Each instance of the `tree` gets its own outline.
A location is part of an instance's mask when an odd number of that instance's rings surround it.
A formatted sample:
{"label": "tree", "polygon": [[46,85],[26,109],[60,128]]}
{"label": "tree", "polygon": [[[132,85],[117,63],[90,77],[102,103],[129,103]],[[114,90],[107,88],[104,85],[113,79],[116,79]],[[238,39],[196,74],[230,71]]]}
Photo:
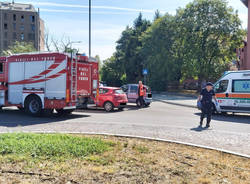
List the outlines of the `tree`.
{"label": "tree", "polygon": [[10,46],[9,47],[7,50],[3,51],[3,55],[6,56],[18,53],[23,53],[32,52],[36,51],[36,50],[33,43],[29,42],[20,42],[16,41],[15,43],[14,41],[14,44]]}
{"label": "tree", "polygon": [[144,19],[142,19],[142,14],[140,13],[138,17],[135,19],[133,27],[126,27],[125,31],[122,32],[122,36],[121,37],[117,42],[116,52],[114,55],[116,59],[117,63],[117,64],[122,65],[121,70],[126,76],[126,80],[130,83],[134,83],[139,81],[137,80],[142,80],[143,78],[142,72],[144,65],[143,67],[142,57],[140,53],[140,49],[142,46],[141,38],[143,34],[148,28],[151,24],[148,20]]}
{"label": "tree", "polygon": [[173,16],[168,14],[161,16],[159,11],[156,11],[154,20],[152,23],[142,18],[142,13],[136,18],[132,27],[127,26],[117,43],[116,51],[106,64],[105,62],[102,75],[105,81],[111,80],[113,84],[120,84],[125,81],[133,83],[143,79],[142,72],[142,68],[147,68],[149,72],[148,82],[153,90],[165,90],[170,86],[177,85],[181,81],[189,78],[198,79],[200,87],[203,80],[215,81],[226,70],[228,70],[231,63],[236,57],[235,48],[240,48],[244,37],[246,34],[241,28],[241,23],[237,13],[232,8],[228,6],[226,0],[195,0],[184,8],[177,10],[177,14]]}
{"label": "tree", "polygon": [[231,62],[235,57],[234,49],[240,47],[243,36],[241,29],[241,23],[237,13],[230,7],[228,7],[227,2],[223,0],[195,0],[184,9],[180,9],[177,13],[179,20],[179,25],[181,29],[182,37],[185,49],[184,52],[189,51],[188,57],[183,66],[183,75],[191,74],[198,77],[200,87],[203,80],[214,80],[226,70]]}
{"label": "tree", "polygon": [[179,39],[179,35],[177,33],[176,21],[175,17],[167,14],[160,18],[156,19],[150,28],[145,33],[142,38],[142,47],[140,51],[143,57],[143,61],[146,67],[150,71],[148,76],[149,80],[149,85],[155,90],[160,90],[158,91],[166,90],[168,86],[173,85],[173,83],[178,83],[181,77],[181,69],[182,63],[180,58],[177,53],[178,53],[179,46],[177,46],[177,40]]}
{"label": "tree", "polygon": [[117,65],[115,56],[112,56],[112,57],[104,61],[104,63],[100,71],[101,76],[101,80],[105,82],[107,85],[111,86],[115,86],[119,87],[124,83],[126,82],[126,78],[121,70],[122,65]]}
{"label": "tree", "polygon": [[78,49],[72,48],[71,49],[71,44],[72,42],[70,38],[64,35],[60,38],[55,38],[55,36],[49,32],[49,30],[46,26],[45,31],[44,41],[46,50],[50,52],[54,51],[59,52],[65,52],[69,53],[74,52],[78,52]]}
{"label": "tree", "polygon": [[154,20],[154,21],[162,17],[160,11],[157,9],[155,13]]}

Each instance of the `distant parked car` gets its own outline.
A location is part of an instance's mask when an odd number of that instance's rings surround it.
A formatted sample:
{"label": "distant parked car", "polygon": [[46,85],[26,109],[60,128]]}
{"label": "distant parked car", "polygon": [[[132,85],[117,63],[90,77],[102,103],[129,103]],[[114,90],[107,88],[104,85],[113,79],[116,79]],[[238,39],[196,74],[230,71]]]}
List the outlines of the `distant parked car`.
{"label": "distant parked car", "polygon": [[190,90],[197,90],[198,88],[198,81],[193,79],[188,79],[184,81],[183,84],[183,89]]}
{"label": "distant parked car", "polygon": [[105,82],[101,81],[99,81],[99,86],[102,87],[106,87],[107,85]]}
{"label": "distant parked car", "polygon": [[[124,92],[126,93],[128,100],[129,103],[136,103],[138,107],[139,105],[140,107],[140,102],[138,98],[138,84],[129,84],[125,85],[121,87]],[[144,85],[145,90],[146,92],[144,96],[144,98],[145,106],[149,106],[152,102],[152,95],[151,90],[148,86]]]}
{"label": "distant parked car", "polygon": [[119,110],[123,110],[126,105],[127,105],[128,101],[126,94],[123,92],[121,88],[111,87],[100,87],[99,90],[99,94],[97,102],[96,100],[96,105],[100,107],[102,107],[108,112],[110,112],[114,110],[114,108],[118,108]]}

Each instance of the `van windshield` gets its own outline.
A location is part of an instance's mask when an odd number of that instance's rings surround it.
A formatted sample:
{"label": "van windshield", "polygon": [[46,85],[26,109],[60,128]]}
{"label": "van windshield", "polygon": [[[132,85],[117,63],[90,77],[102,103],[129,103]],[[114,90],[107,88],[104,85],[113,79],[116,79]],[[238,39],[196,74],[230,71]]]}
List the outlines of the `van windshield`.
{"label": "van windshield", "polygon": [[227,80],[223,80],[219,82],[215,85],[214,89],[215,93],[223,93],[227,91],[229,81]]}

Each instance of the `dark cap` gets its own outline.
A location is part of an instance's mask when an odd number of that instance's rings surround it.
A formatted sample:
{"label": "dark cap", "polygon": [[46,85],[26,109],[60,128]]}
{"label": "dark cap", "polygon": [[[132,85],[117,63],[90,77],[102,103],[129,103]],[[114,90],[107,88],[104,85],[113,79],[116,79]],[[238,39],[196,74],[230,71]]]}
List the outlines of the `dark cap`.
{"label": "dark cap", "polygon": [[212,86],[214,85],[210,82],[208,82],[207,81],[206,86]]}

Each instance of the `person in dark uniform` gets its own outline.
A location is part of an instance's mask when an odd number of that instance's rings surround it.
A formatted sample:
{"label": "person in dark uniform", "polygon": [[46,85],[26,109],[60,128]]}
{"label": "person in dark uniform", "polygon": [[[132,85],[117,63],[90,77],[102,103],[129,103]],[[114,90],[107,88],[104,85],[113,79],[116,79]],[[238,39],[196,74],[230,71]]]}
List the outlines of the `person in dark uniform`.
{"label": "person in dark uniform", "polygon": [[138,91],[138,97],[139,99],[141,109],[143,106],[144,108],[144,87],[141,80],[140,82],[139,80]]}
{"label": "person in dark uniform", "polygon": [[209,128],[210,126],[212,112],[213,104],[212,99],[214,99],[217,105],[217,100],[215,96],[215,93],[213,89],[213,84],[210,82],[208,82],[205,88],[203,88],[198,98],[198,102],[201,102],[202,105],[201,110],[202,111],[200,119],[200,127],[202,127],[203,121],[204,117],[205,119],[205,114],[207,117],[207,121],[206,128]]}

